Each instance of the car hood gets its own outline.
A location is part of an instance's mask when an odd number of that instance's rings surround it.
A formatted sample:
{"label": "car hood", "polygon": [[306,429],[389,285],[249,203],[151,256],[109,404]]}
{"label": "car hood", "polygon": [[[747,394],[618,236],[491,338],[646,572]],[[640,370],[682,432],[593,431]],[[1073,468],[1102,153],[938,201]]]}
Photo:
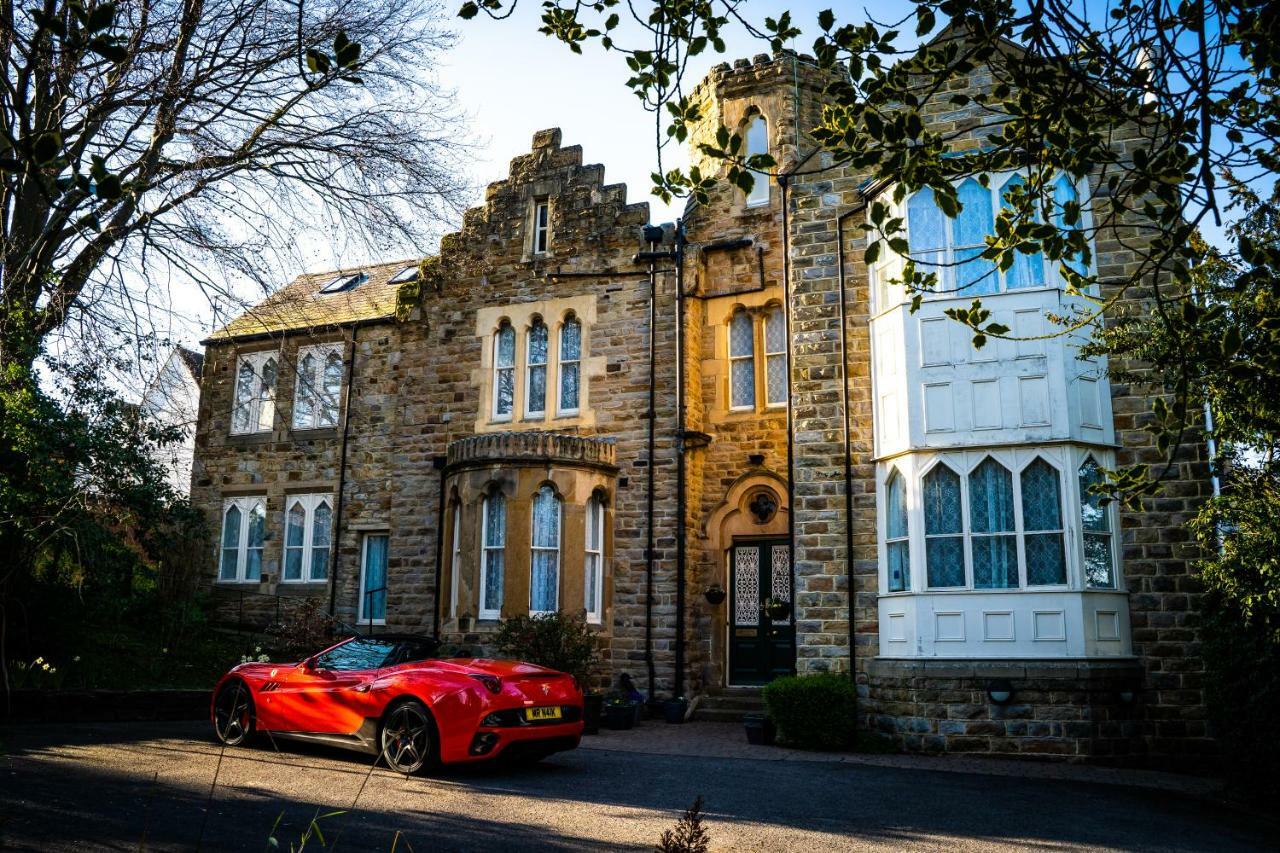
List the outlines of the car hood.
{"label": "car hood", "polygon": [[270,678],[273,672],[278,675],[296,667],[298,663],[282,662],[269,662],[265,663],[251,662],[235,666],[230,672],[249,678],[257,677]]}
{"label": "car hood", "polygon": [[505,679],[542,678],[563,675],[561,672],[534,664],[518,661],[477,658],[451,658],[434,661],[441,668],[447,668],[462,674],[485,674],[494,675]]}

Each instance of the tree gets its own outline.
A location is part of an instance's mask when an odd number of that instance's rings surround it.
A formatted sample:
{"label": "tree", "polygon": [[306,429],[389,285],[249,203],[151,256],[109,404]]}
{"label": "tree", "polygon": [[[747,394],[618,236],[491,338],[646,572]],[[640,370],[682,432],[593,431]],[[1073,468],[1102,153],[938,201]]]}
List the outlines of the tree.
{"label": "tree", "polygon": [[[961,210],[954,185],[962,178],[1018,169],[1028,176],[1023,190],[1011,194],[981,257],[1008,270],[1019,254],[1041,253],[1060,264],[1069,289],[1090,304],[1070,325],[1098,327],[1105,311],[1137,291],[1150,294],[1151,311],[1165,323],[1194,309],[1190,277],[1199,257],[1192,238],[1202,226],[1222,223],[1225,187],[1232,179],[1266,185],[1280,166],[1280,49],[1271,35],[1280,27],[1280,8],[1259,0],[1119,0],[1084,8],[1054,0],[975,0],[910,0],[911,13],[896,22],[840,21],[831,10],[822,11],[810,31],[815,61],[834,72],[822,122],[807,130],[837,163],[892,182],[896,200],[927,186],[952,218]],[[661,140],[683,141],[700,114],[685,94],[685,73],[692,59],[708,51],[725,52],[725,31],[736,26],[778,50],[803,34],[789,13],[754,21],[745,2],[652,0],[624,26],[615,1],[543,0],[542,30],[578,52],[589,42],[622,55],[632,73],[627,85],[655,115]],[[1089,259],[1092,234],[1117,227],[1137,230],[1132,247],[1140,261],[1130,273],[1108,278],[1099,294],[1096,277],[1077,270]],[[1164,364],[1175,399],[1156,412],[1160,446],[1172,455],[1189,422],[1197,418],[1186,377],[1175,376],[1191,359]],[[962,133],[932,132],[923,118],[927,112],[975,107],[987,132],[983,147],[953,146]],[[752,171],[772,164],[746,159],[740,135],[722,127],[716,142],[702,151],[727,163],[727,179],[749,191]],[[865,228],[875,238],[867,250],[870,262],[883,246],[906,256],[905,223],[883,204],[872,205]],[[1052,187],[1058,174],[1091,178],[1101,191],[1090,226],[1077,203],[1055,204]],[[653,191],[664,199],[687,194],[704,201],[715,176],[662,169],[660,158]],[[977,301],[950,314],[972,329],[977,347],[989,338],[1010,336]],[[1115,490],[1132,498],[1157,489],[1157,478],[1140,464],[1115,475]],[[907,259],[902,280],[917,297],[939,288],[936,273]],[[981,66],[990,70],[991,86],[979,95],[954,94],[951,85]],[[515,2],[476,0],[462,4],[461,17],[508,15]],[[1255,245],[1238,238],[1225,255],[1245,265],[1266,266]]]}

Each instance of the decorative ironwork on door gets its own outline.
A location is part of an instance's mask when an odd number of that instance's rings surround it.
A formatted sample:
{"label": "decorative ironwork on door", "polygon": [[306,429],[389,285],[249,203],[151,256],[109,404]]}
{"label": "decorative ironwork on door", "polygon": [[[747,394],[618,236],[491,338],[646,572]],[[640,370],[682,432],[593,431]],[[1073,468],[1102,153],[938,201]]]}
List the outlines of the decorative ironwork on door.
{"label": "decorative ironwork on door", "polygon": [[[777,600],[790,603],[792,599],[791,586],[791,571],[789,553],[789,548],[784,545],[773,545],[771,551],[771,597]],[[792,617],[788,614],[785,618],[772,620],[778,625],[789,625]]]}
{"label": "decorative ironwork on door", "polygon": [[734,551],[735,557],[734,564],[735,625],[747,627],[759,624],[759,551],[754,548],[739,548]]}

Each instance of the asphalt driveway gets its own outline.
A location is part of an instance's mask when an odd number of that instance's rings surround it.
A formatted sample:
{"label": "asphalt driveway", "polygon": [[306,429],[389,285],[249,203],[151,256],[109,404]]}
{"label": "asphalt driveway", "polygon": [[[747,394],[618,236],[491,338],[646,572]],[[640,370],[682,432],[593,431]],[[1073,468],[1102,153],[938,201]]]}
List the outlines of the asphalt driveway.
{"label": "asphalt driveway", "polygon": [[[313,816],[342,811],[318,821],[326,843],[341,850],[400,851],[651,850],[659,835],[698,794],[705,798],[713,850],[963,850],[996,849],[1260,850],[1275,847],[1274,827],[1175,793],[1060,781],[836,763],[660,755],[586,747],[528,768],[464,769],[410,779],[370,767],[365,757],[316,747],[219,749],[199,723],[118,723],[0,727],[0,848],[23,850],[264,850],[273,834],[283,851],[297,845]],[[305,849],[322,848],[314,837]]]}

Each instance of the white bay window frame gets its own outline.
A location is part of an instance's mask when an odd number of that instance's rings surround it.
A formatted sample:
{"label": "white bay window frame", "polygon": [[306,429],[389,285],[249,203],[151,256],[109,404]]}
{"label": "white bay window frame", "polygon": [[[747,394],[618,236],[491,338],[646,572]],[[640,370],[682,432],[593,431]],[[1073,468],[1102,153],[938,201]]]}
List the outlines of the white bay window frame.
{"label": "white bay window frame", "polygon": [[[328,582],[333,530],[333,497],[329,494],[293,494],[286,497],[285,503],[283,549],[284,556],[281,566],[280,582],[295,584]],[[300,542],[294,542],[292,521],[294,509],[301,509],[303,516],[302,536]],[[298,557],[298,577],[289,577],[290,571],[289,565],[295,553]],[[322,510],[327,511],[328,517],[327,525],[318,524],[317,517]],[[316,535],[323,532],[323,536]]]}
{"label": "white bay window frame", "polygon": [[[262,496],[247,496],[224,499],[219,538],[218,583],[260,583],[265,545],[266,513],[266,498]],[[229,525],[230,518],[236,519],[236,526],[233,530]],[[253,531],[255,518],[258,526],[257,535]],[[232,571],[228,572],[228,556]],[[249,571],[256,563],[256,572]]]}

